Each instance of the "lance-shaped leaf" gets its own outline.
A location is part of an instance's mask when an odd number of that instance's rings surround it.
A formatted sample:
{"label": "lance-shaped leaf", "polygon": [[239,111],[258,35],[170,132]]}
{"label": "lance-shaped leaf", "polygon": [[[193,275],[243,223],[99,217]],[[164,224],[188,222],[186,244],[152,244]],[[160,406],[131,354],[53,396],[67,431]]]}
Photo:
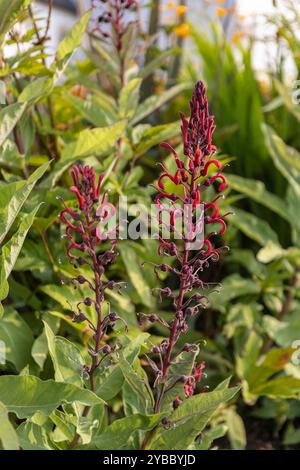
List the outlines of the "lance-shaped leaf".
{"label": "lance-shaped leaf", "polygon": [[184,84],[179,84],[163,92],[158,95],[148,97],[147,99],[140,104],[135,112],[131,121],[132,124],[136,124],[152,113],[156,110],[160,108],[166,103],[186,89],[190,88],[190,84],[182,83]]}
{"label": "lance-shaped leaf", "polygon": [[[20,252],[27,234],[34,220],[34,218],[41,204],[40,204],[29,214],[24,216],[18,229],[18,230],[4,246],[3,246],[0,259],[0,302],[7,297],[9,290],[9,288],[7,280],[15,264]],[[3,309],[1,303],[0,304],[0,314],[2,314]]]}
{"label": "lance-shaped leaf", "polygon": [[12,182],[12,192],[15,188],[15,191],[11,193],[8,187],[8,194],[11,194],[10,200],[7,200],[7,194],[5,190],[5,192],[1,191],[0,196],[0,203],[1,207],[0,212],[0,245],[3,240],[8,232],[22,207],[36,183],[43,175],[49,166],[49,162],[47,162],[39,167],[27,180],[20,182],[16,184]]}
{"label": "lance-shaped leaf", "polygon": [[86,389],[80,388],[72,384],[60,383],[53,380],[42,381],[38,377],[27,375],[21,376],[13,376],[8,375],[0,377],[0,399],[6,407],[9,412],[13,412],[20,418],[30,418],[38,411],[49,417],[52,411],[62,404],[78,402],[84,405],[89,406],[105,403],[92,392]]}
{"label": "lance-shaped leaf", "polygon": [[54,166],[54,170],[49,178],[51,180],[46,182],[49,183],[53,186],[67,169],[77,160],[93,155],[100,157],[104,156],[112,150],[116,142],[122,135],[125,129],[125,121],[121,121],[119,122],[107,127],[91,129],[85,129],[78,134],[76,141],[68,144],[63,148],[61,160]]}
{"label": "lance-shaped leaf", "polygon": [[152,450],[185,450],[191,445],[200,432],[202,432],[219,405],[232,399],[238,391],[240,387],[235,387],[230,389],[218,390],[211,392],[196,395],[184,401],[173,413],[170,417],[171,425],[169,429],[158,430],[152,442],[149,447]]}
{"label": "lance-shaped leaf", "polygon": [[[144,416],[140,414],[136,414],[131,416],[114,421],[111,425],[107,427],[105,431],[92,440],[91,444],[87,448],[90,448],[100,450],[116,450],[129,449],[130,447],[129,441],[134,432],[139,430],[146,431],[153,429],[159,422],[161,418],[161,414]],[[83,449],[87,447],[82,446]]]}
{"label": "lance-shaped leaf", "polygon": [[88,10],[80,19],[69,31],[63,39],[58,46],[56,56],[57,60],[62,60],[71,55],[76,48],[80,46],[82,42],[82,38],[86,28],[88,22],[91,15],[91,10]]}
{"label": "lance-shaped leaf", "polygon": [[24,111],[26,107],[26,103],[15,103],[3,108],[0,112],[0,146],[2,146],[4,142],[12,131],[22,116]]}
{"label": "lance-shaped leaf", "polygon": [[30,4],[31,0],[1,0],[0,5],[0,47],[5,35],[12,27],[18,19],[19,16],[29,4]]}

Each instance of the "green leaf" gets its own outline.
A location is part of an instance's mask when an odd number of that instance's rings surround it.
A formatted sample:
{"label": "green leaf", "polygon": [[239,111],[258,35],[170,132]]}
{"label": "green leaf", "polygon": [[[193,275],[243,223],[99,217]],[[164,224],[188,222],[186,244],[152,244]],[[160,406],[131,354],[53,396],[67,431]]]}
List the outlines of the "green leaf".
{"label": "green leaf", "polygon": [[226,312],[226,305],[234,299],[240,297],[250,295],[258,295],[260,291],[260,287],[256,283],[250,279],[245,279],[235,273],[226,277],[222,283],[220,293],[214,292],[210,294],[210,301],[212,308],[216,309],[224,313]]}
{"label": "green leaf", "polygon": [[186,400],[174,411],[170,417],[171,425],[169,429],[158,431],[150,445],[150,450],[185,450],[193,443],[195,439],[203,430],[218,407],[222,404],[232,399],[238,391],[240,387],[235,387],[230,389],[220,390],[196,395]]}
{"label": "green leaf", "polygon": [[244,450],[246,446],[247,442],[246,437],[246,432],[243,420],[240,416],[235,410],[234,408],[229,408],[226,412],[226,423],[228,427],[228,435],[230,442],[232,450]]}
{"label": "green leaf", "polygon": [[86,157],[90,155],[96,155],[100,156],[104,155],[110,151],[114,145],[116,141],[122,134],[125,128],[125,121],[121,121],[105,128],[86,129],[80,132],[76,141],[67,145],[63,150],[62,155],[63,164],[67,160],[71,159],[72,162],[77,159]]}
{"label": "green leaf", "polygon": [[144,416],[140,414],[137,414],[114,421],[111,425],[107,427],[105,431],[92,440],[90,447],[99,450],[121,450],[130,449],[130,439],[134,432],[139,430],[146,431],[153,429],[159,422],[161,415],[152,415]]}
{"label": "green leaf", "polygon": [[[124,376],[121,368],[119,364],[111,367],[99,367],[95,372],[96,393],[104,400],[108,401],[115,397],[121,391],[124,381]],[[132,339],[126,337],[121,341],[124,343],[122,353],[127,362],[130,364],[136,359],[140,352],[141,347],[150,336],[146,333],[140,333],[136,338]]]}
{"label": "green leaf", "polygon": [[[4,300],[8,296],[9,288],[7,280],[13,268],[18,257],[27,234],[33,222],[35,216],[40,207],[40,203],[30,214],[24,215],[21,222],[17,232],[13,235],[9,241],[3,246],[0,258],[0,301]],[[1,314],[1,308],[0,311]]]}
{"label": "green leaf", "polygon": [[226,174],[226,178],[228,181],[230,188],[241,193],[246,195],[258,203],[266,207],[279,215],[290,223],[291,219],[289,213],[287,210],[286,203],[282,199],[266,190],[266,188],[263,182],[256,180],[244,178],[240,176],[234,175],[230,175]]}
{"label": "green leaf", "polygon": [[279,321],[278,319],[269,315],[263,315],[263,327],[266,333],[271,338],[280,346],[284,348],[288,347],[295,341],[299,339],[300,324],[300,320],[298,312],[295,312],[283,321]]}
{"label": "green leaf", "polygon": [[91,15],[91,9],[85,13],[77,23],[71,28],[63,39],[59,44],[57,49],[56,58],[60,61],[71,55],[76,48],[80,46],[82,42],[82,38]]}
{"label": "green leaf", "polygon": [[152,303],[152,298],[151,291],[143,275],[143,273],[138,261],[137,255],[134,249],[125,244],[121,244],[120,249],[121,255],[127,271],[129,278],[131,281],[141,302],[146,306],[151,307]]}
{"label": "green leaf", "polygon": [[235,216],[230,218],[230,223],[236,227],[246,235],[250,238],[258,243],[263,246],[267,244],[270,240],[278,245],[278,237],[276,233],[269,225],[266,221],[259,218],[253,214],[240,209],[234,208]]}
{"label": "green leaf", "polygon": [[71,384],[59,383],[52,380],[43,381],[36,377],[28,375],[20,376],[11,376],[8,375],[0,377],[0,399],[6,407],[9,412],[14,412],[20,419],[31,417],[38,411],[42,412],[46,416],[50,415],[52,411],[62,404],[78,402],[84,405],[90,406],[103,403],[102,400],[89,390],[83,389]]}
{"label": "green leaf", "polygon": [[139,105],[137,109],[132,118],[131,123],[134,125],[141,121],[152,113],[156,110],[161,108],[165,104],[186,89],[190,88],[190,84],[183,83],[176,85],[169,89],[157,95],[150,96],[143,102]]}
{"label": "green leaf", "polygon": [[43,175],[49,166],[50,162],[47,162],[41,166],[25,181],[19,182],[17,187],[13,186],[15,190],[8,201],[6,191],[1,191],[0,198],[0,244],[1,244],[12,225],[27,198],[34,187],[36,183]]}
{"label": "green leaf", "polygon": [[190,450],[209,450],[211,447],[214,440],[219,439],[225,435],[228,429],[226,425],[220,424],[221,425],[217,425],[213,424],[211,428],[204,432],[202,436],[201,435],[201,440],[199,444],[196,443],[194,447],[192,446],[189,447]]}
{"label": "green leaf", "polygon": [[155,126],[145,130],[137,147],[135,151],[136,158],[144,154],[151,148],[159,144],[163,141],[167,140],[179,135],[180,131],[180,124],[178,121],[173,123]]}
{"label": "green leaf", "polygon": [[8,412],[5,406],[0,401],[0,441],[2,444],[4,450],[19,450],[19,442],[17,434],[14,428],[10,422],[8,416]]}
{"label": "green leaf", "polygon": [[119,114],[120,118],[125,118],[132,117],[136,112],[136,108],[138,104],[140,87],[141,85],[141,79],[137,78],[134,78],[124,86],[121,90],[119,98]]}
{"label": "green leaf", "polygon": [[2,46],[2,42],[6,33],[11,29],[18,19],[20,15],[29,4],[30,4],[31,0],[1,0],[0,5],[0,47]]}
{"label": "green leaf", "polygon": [[42,370],[43,368],[49,352],[48,347],[46,335],[44,329],[43,331],[35,340],[32,346],[32,348],[31,353],[34,360],[38,365]]}
{"label": "green leaf", "polygon": [[55,380],[58,382],[70,383],[79,387],[83,386],[82,374],[83,368],[85,363],[78,348],[74,344],[63,337],[55,336],[52,330],[46,322],[44,322],[49,351],[53,364],[55,372]]}
{"label": "green leaf", "polygon": [[173,58],[176,53],[180,53],[180,50],[176,48],[171,48],[171,49],[164,51],[156,56],[154,59],[149,62],[142,68],[141,69],[139,73],[139,76],[144,79],[158,69],[160,66],[165,65],[168,58],[171,57]]}
{"label": "green leaf", "polygon": [[282,376],[268,381],[261,384],[251,389],[251,393],[259,395],[267,396],[271,398],[298,398],[300,391],[300,379],[288,376]]}
{"label": "green leaf", "polygon": [[262,129],[264,133],[267,149],[268,148],[273,161],[278,170],[279,170],[293,188],[299,199],[300,196],[300,153],[293,148],[289,146],[287,146],[284,142],[276,133],[272,128],[264,124]]}
{"label": "green leaf", "polygon": [[[66,94],[66,100],[72,104],[77,112],[79,112],[82,117],[91,123],[96,127],[102,127],[110,125],[118,119],[117,113],[114,112],[113,108],[110,103],[107,103],[99,98],[94,96],[90,96],[85,99],[84,100],[75,96],[70,93]],[[101,105],[98,105],[100,101]]]}
{"label": "green leaf", "polygon": [[5,344],[5,360],[12,363],[18,371],[22,370],[25,366],[31,362],[31,349],[33,342],[33,335],[28,325],[16,311],[10,308],[6,308],[4,317],[0,319],[0,340]]}
{"label": "green leaf", "polygon": [[22,116],[24,111],[26,107],[26,103],[15,103],[3,108],[0,112],[0,146],[2,146],[4,142],[12,131]]}
{"label": "green leaf", "polygon": [[139,374],[123,356],[119,362],[123,375],[125,379],[125,383],[123,387],[123,399],[125,407],[130,407],[131,414],[139,413],[144,414],[150,414],[153,409],[154,405],[154,401],[153,397],[148,381],[147,377],[142,375],[141,370]]}
{"label": "green leaf", "polygon": [[17,433],[20,443],[22,450],[53,450],[54,448],[53,444],[50,438],[48,429],[43,426],[40,426],[30,421],[24,421],[17,429]]}
{"label": "green leaf", "polygon": [[116,142],[122,135],[125,129],[125,121],[121,121],[117,123],[107,127],[91,129],[85,129],[79,133],[76,141],[68,144],[63,148],[61,160],[55,164],[53,171],[49,178],[52,186],[54,186],[63,173],[65,171],[77,160],[93,155],[100,157],[104,156],[110,152],[113,149]]}
{"label": "green leaf", "polygon": [[54,85],[54,81],[53,77],[49,77],[41,77],[34,80],[27,85],[22,91],[18,98],[18,103],[28,103],[32,104],[45,97],[50,94],[52,90]]}

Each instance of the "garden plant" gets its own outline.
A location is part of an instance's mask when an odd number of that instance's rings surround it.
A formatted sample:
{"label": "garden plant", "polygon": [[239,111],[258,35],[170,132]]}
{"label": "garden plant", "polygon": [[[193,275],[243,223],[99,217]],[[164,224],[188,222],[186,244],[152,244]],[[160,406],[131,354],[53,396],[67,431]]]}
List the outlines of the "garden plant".
{"label": "garden plant", "polygon": [[[279,13],[267,19],[273,30],[278,62],[260,77],[252,64],[256,39],[239,30],[227,35],[221,20],[235,12],[215,2],[215,19],[205,30],[188,19],[190,3],[129,0],[92,0],[53,50],[51,31],[55,1],[44,2],[46,17],[39,12],[40,3],[27,0],[0,0],[0,450],[94,450],[195,451],[216,449],[298,449],[300,442],[300,218],[300,142],[299,137],[300,113],[296,84],[293,88],[285,72],[285,56],[294,64],[295,76],[299,73],[300,40],[295,32],[300,26],[300,14],[294,1],[287,2],[288,15]],[[172,20],[163,23],[166,12]]]}

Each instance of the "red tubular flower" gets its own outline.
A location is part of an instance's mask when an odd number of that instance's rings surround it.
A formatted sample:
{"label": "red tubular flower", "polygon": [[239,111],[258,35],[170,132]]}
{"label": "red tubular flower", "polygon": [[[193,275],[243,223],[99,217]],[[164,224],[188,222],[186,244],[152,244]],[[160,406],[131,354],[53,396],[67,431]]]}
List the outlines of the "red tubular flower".
{"label": "red tubular flower", "polygon": [[[200,308],[205,308],[206,296],[197,292],[198,288],[202,290],[209,287],[200,279],[202,270],[212,262],[218,260],[220,248],[214,248],[213,239],[215,232],[208,230],[212,223],[220,226],[218,234],[222,235],[226,229],[226,224],[218,206],[219,194],[212,200],[207,200],[206,189],[212,187],[219,193],[226,188],[226,181],[222,173],[224,168],[216,155],[216,148],[211,141],[215,129],[214,117],[209,114],[208,104],[205,87],[202,81],[196,83],[190,105],[190,114],[189,119],[181,112],[183,149],[184,159],[180,158],[176,151],[168,143],[164,142],[160,145],[171,152],[175,158],[177,169],[173,175],[162,165],[163,173],[159,178],[155,202],[157,209],[161,232],[163,228],[161,214],[167,210],[172,216],[180,207],[183,212],[186,207],[192,207],[188,233],[196,234],[199,227],[203,230],[204,238],[203,244],[195,251],[190,249],[190,240],[185,233],[179,242],[174,235],[174,241],[166,240],[160,235],[158,252],[175,258],[176,268],[167,265],[168,269],[178,276],[179,294],[166,293],[166,289],[160,289],[160,296],[172,298],[175,308],[175,316],[169,324],[170,337],[155,348],[159,351],[159,364],[156,382],[160,388],[157,394],[155,412],[159,411],[164,392],[170,380],[169,369],[174,357],[173,350],[180,336],[187,331],[187,318],[197,313]],[[192,374],[185,380],[183,390],[185,397],[189,397],[194,394],[196,384],[201,380],[204,364],[196,365],[195,358],[192,367]],[[177,185],[180,189],[177,194],[169,192],[164,182],[167,178]],[[197,212],[202,202],[203,218],[199,220]],[[170,231],[175,234],[174,217],[171,217]],[[177,396],[173,406],[180,406],[181,397]]]}
{"label": "red tubular flower", "polygon": [[[84,264],[88,265],[92,271],[92,275],[89,280],[82,275],[77,276],[70,281],[74,284],[86,284],[91,291],[93,298],[89,296],[77,303],[76,308],[71,306],[74,316],[73,321],[86,321],[93,332],[93,343],[87,346],[91,357],[91,366],[85,365],[85,371],[89,374],[91,389],[94,390],[94,372],[102,361],[113,352],[114,348],[104,343],[107,328],[111,328],[120,317],[115,313],[110,313],[104,319],[102,313],[102,305],[106,288],[119,288],[119,284],[113,281],[103,282],[102,277],[108,264],[113,263],[117,254],[115,250],[117,242],[115,238],[110,240],[110,245],[103,250],[101,244],[102,240],[108,240],[110,236],[116,234],[116,226],[111,232],[103,232],[100,228],[100,221],[105,222],[117,211],[112,203],[105,201],[107,192],[101,193],[104,174],[101,174],[97,183],[94,168],[89,166],[74,165],[71,171],[73,185],[70,189],[76,196],[78,203],[78,208],[74,210],[68,207],[63,200],[64,207],[60,214],[60,219],[66,226],[66,237],[69,243],[66,253],[69,259],[76,268]],[[83,304],[91,309],[95,309],[96,317],[96,324],[91,320],[89,316],[85,315],[81,308]]]}

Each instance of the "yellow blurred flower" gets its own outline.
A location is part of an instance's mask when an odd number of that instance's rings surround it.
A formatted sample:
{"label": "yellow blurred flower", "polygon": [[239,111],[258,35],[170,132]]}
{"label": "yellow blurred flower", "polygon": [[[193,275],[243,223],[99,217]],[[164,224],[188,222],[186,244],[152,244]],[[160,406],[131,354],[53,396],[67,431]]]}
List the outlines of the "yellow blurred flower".
{"label": "yellow blurred flower", "polygon": [[233,34],[233,38],[232,39],[234,44],[238,44],[242,38],[246,36],[246,32],[242,31],[237,31]]}
{"label": "yellow blurred flower", "polygon": [[223,5],[225,1],[226,0],[217,0],[217,4],[219,5]]}
{"label": "yellow blurred flower", "polygon": [[165,7],[167,9],[174,9],[175,7],[175,5],[173,1],[168,1]]}
{"label": "yellow blurred flower", "polygon": [[190,35],[190,26],[186,23],[182,23],[182,24],[176,27],[175,29],[175,33],[178,37],[182,37],[182,38],[186,37]]}
{"label": "yellow blurred flower", "polygon": [[185,5],[180,5],[176,7],[176,14],[177,16],[181,16],[185,14],[187,10],[187,6]]}

